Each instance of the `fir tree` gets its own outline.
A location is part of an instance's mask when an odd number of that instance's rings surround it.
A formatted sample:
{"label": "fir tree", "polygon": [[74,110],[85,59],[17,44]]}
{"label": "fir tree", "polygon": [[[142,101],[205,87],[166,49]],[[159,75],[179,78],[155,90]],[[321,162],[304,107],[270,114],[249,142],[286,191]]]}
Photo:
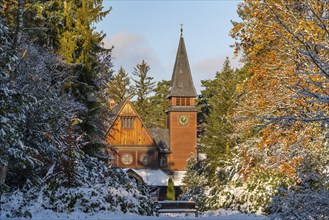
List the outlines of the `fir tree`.
{"label": "fir tree", "polygon": [[198,205],[201,211],[206,210],[206,206],[207,193],[206,187],[210,185],[211,180],[205,171],[204,173],[203,170],[202,163],[201,161],[197,161],[193,154],[190,155],[192,156],[188,159],[187,163],[187,170],[183,178],[183,193],[180,199],[185,200],[191,200],[195,201]]}
{"label": "fir tree", "polygon": [[235,71],[231,68],[229,59],[226,58],[221,72],[217,72],[215,80],[208,80],[202,82],[206,89],[202,93],[204,101],[202,108],[204,112],[204,119],[206,123],[204,127],[204,134],[201,138],[201,143],[205,147],[204,151],[208,154],[208,160],[216,161],[218,157],[225,157],[234,145],[235,141],[231,135],[233,132],[234,126],[231,117],[237,102],[237,93],[236,88],[239,82],[243,80],[245,73],[244,71]]}
{"label": "fir tree", "polygon": [[168,106],[168,102],[167,97],[169,89],[172,83],[168,80],[163,80],[159,82],[158,82],[155,89],[153,90],[155,94],[150,99],[151,104],[152,108],[152,115],[149,115],[149,121],[150,127],[161,128],[166,128],[166,112],[165,112]]}
{"label": "fir tree", "polygon": [[166,196],[166,200],[175,200],[175,193],[174,184],[172,179],[171,176],[168,180],[167,191]]}
{"label": "fir tree", "polygon": [[95,32],[94,23],[99,21],[103,18],[109,13],[111,9],[109,10],[103,11],[102,0],[96,0],[91,2],[88,0],[84,0],[77,2],[73,0],[68,0],[63,3],[61,10],[64,20],[64,27],[59,32],[60,52],[64,57],[67,63],[83,64],[88,71],[92,70],[95,59],[95,52],[100,49],[98,46],[101,42],[104,37],[103,33]]}
{"label": "fir tree", "polygon": [[[4,89],[0,92],[2,109],[8,109],[0,114],[1,119],[4,123],[11,116],[11,124],[3,123],[1,127],[13,131],[15,135],[6,132],[3,143],[5,147],[1,155],[1,165],[8,165],[8,173],[5,181],[11,187],[21,187],[28,183],[29,185],[38,184],[40,177],[45,171],[49,165],[50,161],[56,162],[58,150],[54,145],[64,145],[59,139],[67,134],[63,129],[66,123],[65,118],[79,112],[80,116],[83,111],[82,102],[89,107],[92,111],[85,111],[84,123],[94,120],[89,116],[93,113],[96,100],[94,94],[97,88],[95,83],[98,78],[97,73],[101,62],[99,58],[100,54],[103,50],[99,46],[101,35],[95,31],[94,48],[89,48],[94,68],[87,71],[80,71],[88,67],[83,63],[69,67],[61,61],[60,57],[54,54],[58,52],[60,39],[57,34],[53,35],[51,49],[47,48],[47,31],[51,30],[59,32],[70,28],[75,29],[74,25],[61,29],[61,25],[66,25],[61,16],[65,13],[61,1],[19,1],[19,5],[13,1],[3,5],[4,9],[0,11],[1,21],[1,29],[6,31],[5,35],[0,34],[2,40],[5,44],[1,45],[0,59],[7,63],[1,74],[1,82]],[[89,25],[93,32],[92,23],[103,16],[94,15],[90,23],[82,23],[78,25]],[[103,8],[95,2],[84,8],[97,7],[92,13],[99,12]],[[25,10],[22,15],[17,8],[25,3]],[[74,15],[74,10],[83,6],[75,3],[70,15]],[[51,26],[51,19],[58,19],[58,26]],[[7,38],[15,39],[20,46],[15,49],[14,40],[7,41]],[[76,95],[73,101],[72,89]],[[49,20],[45,22],[47,15]]]}
{"label": "fir tree", "polygon": [[111,9],[103,11],[102,0],[91,1],[87,0],[78,1],[69,0],[64,2],[64,4],[61,9],[64,20],[64,27],[58,31],[59,52],[64,56],[67,63],[74,64],[74,69],[73,73],[77,80],[77,82],[68,84],[68,89],[74,90],[73,91],[77,100],[87,106],[88,110],[84,114],[80,114],[80,117],[83,121],[81,127],[86,134],[86,139],[90,142],[99,141],[97,140],[93,140],[94,134],[97,130],[96,126],[95,117],[99,108],[101,101],[97,95],[99,89],[97,82],[100,78],[105,76],[99,70],[99,66],[103,64],[100,57],[106,57],[111,53],[111,49],[105,49],[101,47],[105,35],[103,33],[95,31],[94,23],[99,21],[110,12]]}
{"label": "fir tree", "polygon": [[132,80],[135,82],[135,90],[137,98],[137,100],[133,103],[137,111],[148,127],[150,123],[148,117],[149,113],[151,110],[151,105],[149,97],[148,97],[153,90],[155,85],[155,82],[153,82],[153,78],[148,75],[149,69],[150,71],[150,67],[144,60],[134,68],[133,75],[137,77],[137,78]]}
{"label": "fir tree", "polygon": [[133,87],[131,85],[129,76],[123,68],[121,66],[117,74],[113,76],[112,80],[107,84],[106,93],[108,97],[114,99],[115,103],[119,103],[126,99],[129,99],[133,97],[134,93]]}
{"label": "fir tree", "polygon": [[226,59],[221,72],[217,72],[215,79],[202,81],[202,84],[205,88],[198,100],[198,106],[201,110],[198,116],[198,120],[202,123],[199,129],[201,147],[200,151],[206,153],[207,157],[204,161],[197,161],[191,156],[188,165],[188,169],[184,181],[188,184],[184,191],[183,199],[193,199],[200,202],[200,209],[205,210],[212,208],[226,207],[226,204],[231,204],[228,198],[224,198],[228,201],[224,204],[217,201],[219,195],[228,195],[228,192],[221,194],[225,187],[240,167],[239,161],[234,160],[232,149],[236,144],[237,140],[235,140],[233,134],[235,130],[235,124],[232,118],[235,112],[235,107],[239,101],[239,90],[236,89],[246,76],[247,72],[243,69],[234,71],[230,66],[229,60]]}
{"label": "fir tree", "polygon": [[207,126],[207,122],[206,117],[209,117],[211,108],[209,103],[209,99],[213,97],[216,93],[216,81],[214,80],[201,80],[202,87],[206,88],[205,89],[201,91],[201,95],[198,96],[196,100],[197,104],[196,104],[200,111],[197,115],[198,127],[197,126],[198,132],[198,137],[204,136],[205,128]]}
{"label": "fir tree", "polygon": [[55,169],[57,181],[62,185],[66,187],[76,187],[80,185],[80,181],[81,177],[78,171],[78,160],[81,142],[82,138],[77,135],[74,131],[76,125],[82,121],[74,117],[68,121],[68,131],[67,135],[63,137],[62,146],[61,146],[59,162],[56,164]]}

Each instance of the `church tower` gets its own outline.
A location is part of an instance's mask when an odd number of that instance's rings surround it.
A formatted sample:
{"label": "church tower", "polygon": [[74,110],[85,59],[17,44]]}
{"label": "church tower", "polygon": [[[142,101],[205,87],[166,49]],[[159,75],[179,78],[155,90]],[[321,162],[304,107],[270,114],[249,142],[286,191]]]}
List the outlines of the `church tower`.
{"label": "church tower", "polygon": [[192,152],[196,157],[197,133],[197,113],[198,111],[195,105],[195,99],[197,95],[193,82],[183,36],[183,31],[181,28],[181,34],[171,81],[171,88],[168,95],[169,105],[167,112],[167,126],[169,131],[171,155],[170,153],[168,163],[169,169],[175,171],[182,170],[186,170],[187,160]]}

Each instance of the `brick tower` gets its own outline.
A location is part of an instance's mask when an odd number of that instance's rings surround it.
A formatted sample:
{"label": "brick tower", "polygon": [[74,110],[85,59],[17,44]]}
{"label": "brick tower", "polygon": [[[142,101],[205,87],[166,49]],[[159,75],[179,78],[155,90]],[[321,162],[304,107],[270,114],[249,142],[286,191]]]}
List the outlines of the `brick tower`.
{"label": "brick tower", "polygon": [[196,157],[197,133],[197,113],[198,111],[195,105],[195,99],[197,95],[193,82],[183,36],[183,31],[181,28],[181,34],[171,81],[171,88],[168,95],[169,105],[167,112],[167,126],[169,130],[170,143],[171,155],[170,153],[168,163],[169,169],[175,171],[182,170],[186,170],[187,162],[186,163],[192,152]]}

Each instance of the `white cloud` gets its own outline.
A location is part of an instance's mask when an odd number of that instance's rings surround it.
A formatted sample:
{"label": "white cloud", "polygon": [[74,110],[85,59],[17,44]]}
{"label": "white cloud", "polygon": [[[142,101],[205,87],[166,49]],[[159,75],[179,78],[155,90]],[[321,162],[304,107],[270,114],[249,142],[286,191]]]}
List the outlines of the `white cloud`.
{"label": "white cloud", "polygon": [[[132,73],[134,67],[144,59],[151,67],[150,74],[157,81],[170,78],[172,73],[172,62],[169,66],[165,67],[154,50],[144,37],[134,33],[122,32],[109,37],[104,38],[104,46],[107,48],[114,46],[112,54],[113,59],[114,69],[117,70],[122,66],[129,74]],[[220,55],[215,57],[211,57],[198,61],[190,62],[193,79],[197,92],[200,93],[201,89],[201,80],[208,79],[214,79],[216,72],[221,70],[224,62],[227,55]],[[239,63],[239,58],[232,59],[233,56],[229,56],[232,68],[242,67]],[[176,56],[177,48],[173,49],[173,57],[170,59],[174,60]]]}
{"label": "white cloud", "polygon": [[112,61],[117,71],[121,66],[129,72],[132,72],[134,67],[138,64],[144,59],[150,66],[152,71],[153,67],[160,66],[160,61],[157,55],[149,44],[144,37],[133,33],[122,32],[109,37],[104,38],[104,45],[106,48],[110,48],[114,46],[112,53]]}

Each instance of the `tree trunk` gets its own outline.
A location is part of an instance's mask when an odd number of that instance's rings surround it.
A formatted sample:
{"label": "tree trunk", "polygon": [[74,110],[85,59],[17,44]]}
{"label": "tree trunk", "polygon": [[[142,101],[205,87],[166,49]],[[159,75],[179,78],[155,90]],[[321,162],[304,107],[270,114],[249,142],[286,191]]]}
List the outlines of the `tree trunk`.
{"label": "tree trunk", "polygon": [[2,165],[4,166],[0,166],[0,185],[5,183],[7,172],[7,165]]}
{"label": "tree trunk", "polygon": [[17,46],[21,43],[22,35],[23,31],[24,21],[23,17],[24,11],[25,0],[18,0],[18,7],[17,18],[16,35],[15,42],[15,46]]}

